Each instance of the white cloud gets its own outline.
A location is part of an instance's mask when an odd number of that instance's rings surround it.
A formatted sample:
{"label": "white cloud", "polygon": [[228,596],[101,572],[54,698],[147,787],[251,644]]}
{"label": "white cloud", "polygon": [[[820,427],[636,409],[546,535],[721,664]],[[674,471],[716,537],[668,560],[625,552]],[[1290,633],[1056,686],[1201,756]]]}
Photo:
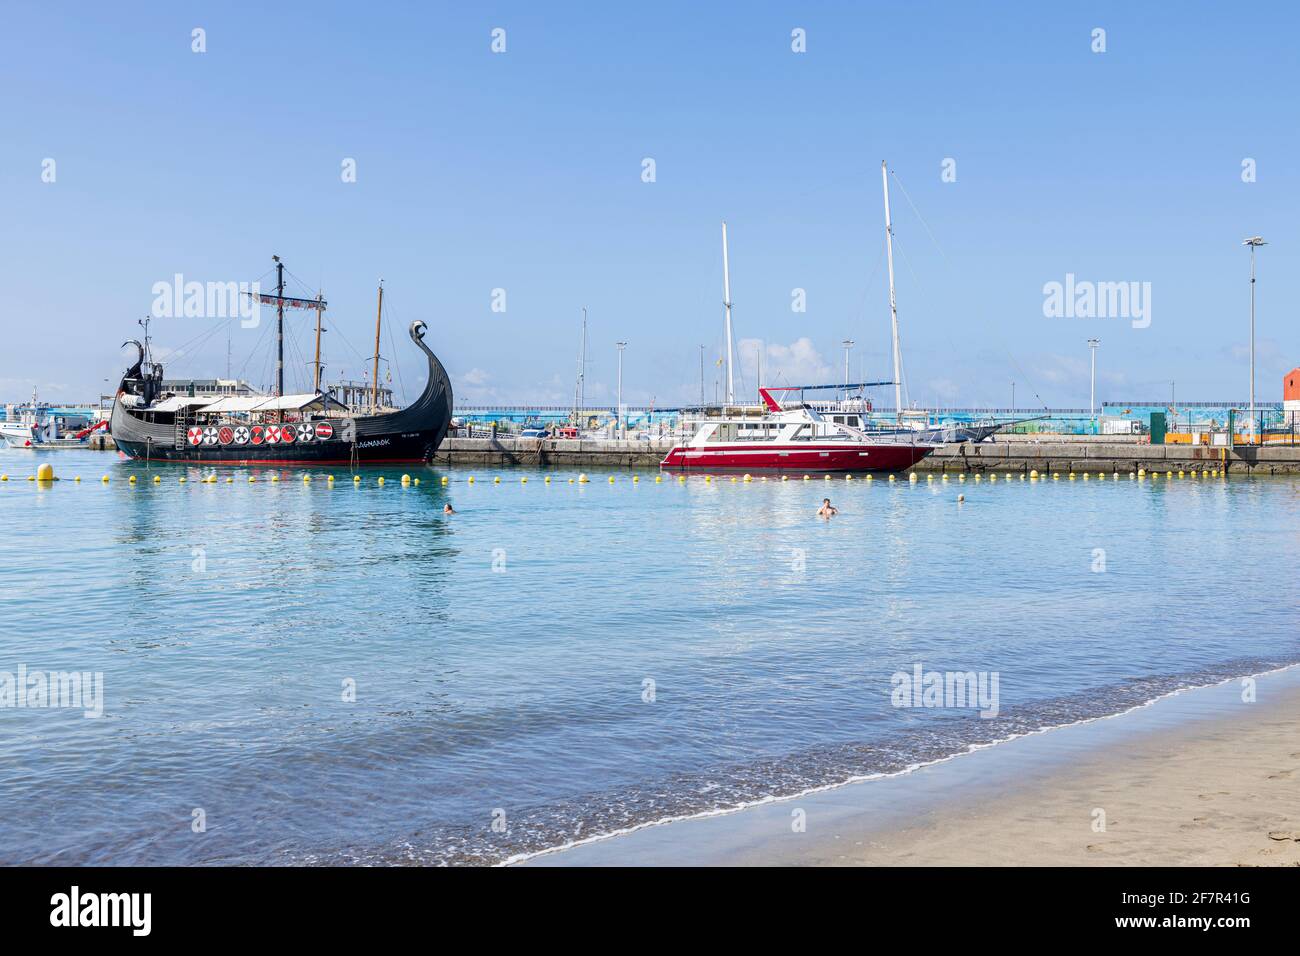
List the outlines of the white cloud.
{"label": "white cloud", "polygon": [[737,360],[744,375],[752,382],[757,372],[758,351],[762,346],[763,362],[763,384],[784,384],[793,385],[830,384],[838,380],[835,370],[822,358],[809,337],[802,337],[787,345],[776,343],[763,344],[761,340],[751,338],[741,339],[737,346]]}

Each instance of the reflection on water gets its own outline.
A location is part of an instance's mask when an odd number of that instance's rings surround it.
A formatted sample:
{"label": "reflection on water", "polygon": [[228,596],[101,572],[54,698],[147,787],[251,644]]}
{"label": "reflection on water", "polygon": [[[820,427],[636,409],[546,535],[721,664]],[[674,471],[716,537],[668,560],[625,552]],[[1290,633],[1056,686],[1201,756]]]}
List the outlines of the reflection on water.
{"label": "reflection on water", "polygon": [[[1300,483],[1290,480],[949,483],[664,481],[542,482],[543,472],[507,472],[496,486],[490,472],[410,470],[422,484],[401,487],[399,469],[302,482],[303,470],[219,470],[217,484],[200,483],[205,470],[112,463],[105,454],[64,452],[54,462],[66,480],[42,490],[23,480],[0,484],[0,670],[100,670],[105,676],[105,717],[87,721],[80,711],[0,707],[0,862],[488,862],[600,832],[899,768],[1032,729],[1113,712],[1174,688],[1300,659],[1300,585],[1288,569],[1300,544]],[[894,710],[889,675],[919,663],[929,669],[999,671],[1002,701],[995,721],[957,710]],[[34,455],[10,452],[0,470],[21,475]],[[828,523],[812,516],[826,495],[841,511]],[[194,809],[205,811],[206,833],[191,830]],[[1095,549],[1106,552],[1105,573],[1093,572]]]}

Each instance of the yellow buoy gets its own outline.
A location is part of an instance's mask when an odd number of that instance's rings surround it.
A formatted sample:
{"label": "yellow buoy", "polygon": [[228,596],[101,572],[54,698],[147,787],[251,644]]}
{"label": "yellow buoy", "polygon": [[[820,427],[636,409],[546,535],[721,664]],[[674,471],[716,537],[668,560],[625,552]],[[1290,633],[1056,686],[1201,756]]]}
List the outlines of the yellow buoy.
{"label": "yellow buoy", "polygon": [[377,480],[377,485],[382,486],[385,484],[385,479],[383,476],[379,476]]}
{"label": "yellow buoy", "polygon": [[1074,480],[1076,477],[1075,473],[1071,471],[1068,475],[1069,480]]}
{"label": "yellow buoy", "polygon": [[1026,477],[1023,473],[1020,473],[1018,477],[1020,481],[1024,481]]}
{"label": "yellow buoy", "polygon": [[634,475],[632,479],[633,483],[639,483],[639,475]]}
{"label": "yellow buoy", "polygon": [[918,481],[918,477],[916,473],[911,473],[909,476],[909,482],[914,483]]}
{"label": "yellow buoy", "polygon": [[656,475],[655,482],[658,483],[662,483],[662,475]]}
{"label": "yellow buoy", "polygon": [[729,480],[734,483],[738,481],[737,477],[733,475],[734,476],[731,476]]}
{"label": "yellow buoy", "polygon": [[75,476],[73,480],[75,484],[76,483],[80,483],[81,479],[80,480],[80,476]]}
{"label": "yellow buoy", "polygon": [[1138,477],[1144,477],[1146,473],[1145,469],[1139,468],[1137,472]]}
{"label": "yellow buoy", "polygon": [[102,477],[101,481],[104,483],[109,483],[110,481],[110,476],[106,474]]}
{"label": "yellow buoy", "polygon": [[335,477],[331,474],[327,476],[327,483],[333,483],[335,479]]}
{"label": "yellow buoy", "polygon": [[781,478],[782,481],[788,481],[788,476],[786,475],[782,475]]}
{"label": "yellow buoy", "polygon": [[273,474],[269,480],[274,483],[279,481],[280,479],[278,474]]}
{"label": "yellow buoy", "polygon": [[178,483],[186,483],[187,480],[185,476],[181,476],[178,480]]}
{"label": "yellow buoy", "polygon": [[[743,477],[743,481],[747,483],[752,481],[752,476],[747,473]],[[829,479],[829,475],[826,477]]]}
{"label": "yellow buoy", "polygon": [[965,482],[966,480],[966,475],[963,473],[958,476],[959,483],[960,482]]}
{"label": "yellow buoy", "polygon": [[1082,476],[1084,481],[1090,480],[1090,473],[1085,472]]}
{"label": "yellow buoy", "polygon": [[248,483],[256,483],[256,479],[255,476],[250,475],[248,479]]}
{"label": "yellow buoy", "polygon": [[550,484],[551,482],[551,477],[547,475],[544,479],[544,483],[546,484]]}
{"label": "yellow buoy", "polygon": [[996,482],[997,480],[997,475],[992,473],[989,477],[990,482]]}
{"label": "yellow buoy", "polygon": [[576,482],[575,481],[573,478],[569,478],[568,481],[568,483],[572,484]]}
{"label": "yellow buoy", "polygon": [[232,476],[228,476],[226,479],[226,483],[233,483],[234,480]]}
{"label": "yellow buoy", "polygon": [[312,479],[310,475],[304,475],[303,478],[303,482],[306,483],[310,483]]}
{"label": "yellow buoy", "polygon": [[7,474],[0,474],[0,482],[6,482],[9,480]]}
{"label": "yellow buoy", "polygon": [[403,474],[401,477],[401,484],[409,484],[412,480],[410,474]]}
{"label": "yellow buoy", "polygon": [[808,481],[806,480],[810,480],[810,476],[806,474],[803,476],[803,480]]}
{"label": "yellow buoy", "polygon": [[578,477],[578,483],[586,483],[589,481],[588,477],[585,473],[581,473]]}
{"label": "yellow buoy", "polygon": [[686,479],[687,478],[683,475],[678,477],[679,484],[680,483],[685,483]]}
{"label": "yellow buoy", "polygon": [[1037,470],[1031,470],[1030,475],[1031,478],[1038,478],[1039,476]]}
{"label": "yellow buoy", "polygon": [[129,483],[135,483],[136,481],[136,477],[135,475],[131,475],[128,480],[129,480]]}
{"label": "yellow buoy", "polygon": [[36,475],[36,480],[41,481],[51,481],[55,480],[55,474],[51,463],[46,462],[39,465]]}
{"label": "yellow buoy", "polygon": [[613,484],[615,483],[615,476],[610,475],[608,479],[608,483]]}
{"label": "yellow buoy", "polygon": [[441,484],[445,486],[449,483],[448,477],[444,476],[441,479]]}
{"label": "yellow buoy", "polygon": [[494,484],[500,484],[501,480],[499,476],[495,476],[497,477],[494,477]]}
{"label": "yellow buoy", "polygon": [[706,483],[711,483],[712,477],[711,475],[706,475],[705,478]]}
{"label": "yellow buoy", "polygon": [[824,480],[828,480],[827,481],[831,480],[831,476],[828,472],[825,476],[824,474]]}
{"label": "yellow buoy", "polygon": [[949,480],[949,476],[945,473],[944,472],[941,476],[941,481],[945,482]]}
{"label": "yellow buoy", "polygon": [[975,479],[976,483],[980,483],[982,480],[982,476],[978,473],[974,476],[974,481]]}
{"label": "yellow buoy", "polygon": [[[852,481],[854,477],[850,474],[846,474],[845,479],[847,481]],[[868,475],[868,479],[872,476]]]}
{"label": "yellow buoy", "polygon": [[930,483],[934,481],[934,476],[931,474],[927,474],[927,482]]}
{"label": "yellow buoy", "polygon": [[156,475],[155,475],[153,479],[154,483],[160,483],[161,481],[161,477]]}
{"label": "yellow buoy", "polygon": [[418,486],[419,486],[420,482],[420,480],[417,476],[417,478],[413,479],[413,485]]}
{"label": "yellow buoy", "polygon": [[897,480],[895,475],[891,473],[888,478],[889,482],[893,483]]}

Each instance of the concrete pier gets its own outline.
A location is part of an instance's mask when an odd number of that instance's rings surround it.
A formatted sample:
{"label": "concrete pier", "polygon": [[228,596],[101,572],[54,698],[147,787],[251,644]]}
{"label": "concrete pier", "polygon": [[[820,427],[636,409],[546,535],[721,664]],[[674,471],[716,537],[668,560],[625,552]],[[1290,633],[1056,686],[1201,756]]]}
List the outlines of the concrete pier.
{"label": "concrete pier", "polygon": [[[1223,468],[1234,474],[1300,474],[1300,446],[1241,446],[1231,449],[1186,445],[1151,445],[1123,437],[1101,436],[1001,436],[992,442],[945,445],[915,466],[919,472],[978,473],[1078,472],[1199,471]],[[675,442],[671,439],[643,440],[562,440],[500,438],[448,438],[435,455],[434,464],[573,468],[599,466],[622,468],[656,468]]]}

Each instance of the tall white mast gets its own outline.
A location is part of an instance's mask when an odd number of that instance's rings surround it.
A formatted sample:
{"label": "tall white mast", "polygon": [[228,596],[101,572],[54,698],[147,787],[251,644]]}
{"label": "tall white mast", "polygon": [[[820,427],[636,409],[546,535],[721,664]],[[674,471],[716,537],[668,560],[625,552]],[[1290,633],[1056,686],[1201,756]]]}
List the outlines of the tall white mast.
{"label": "tall white mast", "polygon": [[727,230],[726,222],[722,221],[722,236],[724,283],[724,298],[725,320],[727,383],[726,394],[726,401],[728,405],[734,404],[733,351],[733,346],[731,312],[731,302],[729,288],[729,272]]}
{"label": "tall white mast", "polygon": [[587,334],[587,309],[582,307],[582,332],[575,387],[574,414],[576,424],[580,410],[585,408],[585,357]]}
{"label": "tall white mast", "polygon": [[902,407],[901,376],[901,362],[898,319],[897,313],[892,248],[892,225],[889,202],[888,177],[886,162],[882,161],[882,180],[884,192],[884,202],[887,248],[887,255],[893,353],[893,366],[895,387],[896,413],[901,415]]}

